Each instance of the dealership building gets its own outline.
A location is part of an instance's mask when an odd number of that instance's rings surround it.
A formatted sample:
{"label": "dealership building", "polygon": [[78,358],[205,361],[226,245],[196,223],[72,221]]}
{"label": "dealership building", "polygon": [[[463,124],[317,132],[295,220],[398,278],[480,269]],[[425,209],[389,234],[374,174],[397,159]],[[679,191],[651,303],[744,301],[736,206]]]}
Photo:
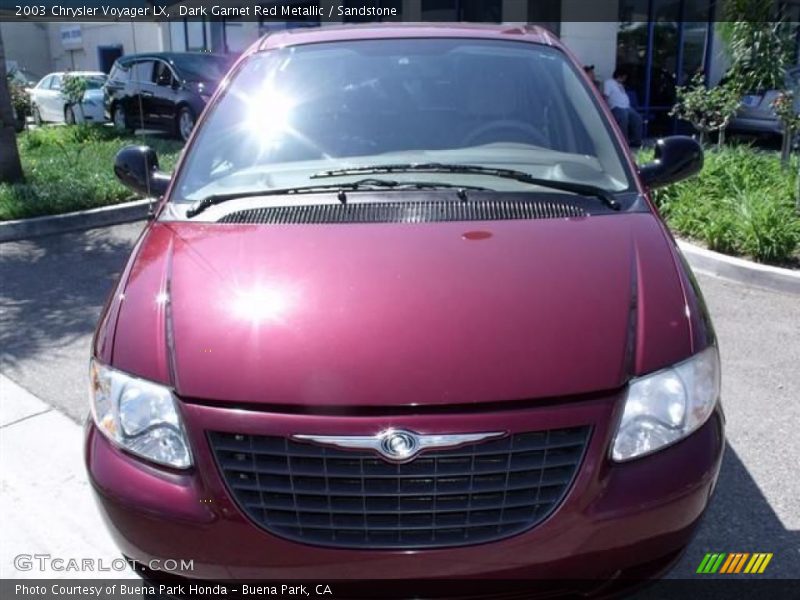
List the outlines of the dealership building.
{"label": "dealership building", "polygon": [[[291,22],[262,17],[220,18],[187,18],[165,22],[128,22],[42,23],[20,21],[1,23],[8,63],[39,74],[57,70],[109,70],[115,59],[124,54],[154,51],[206,51],[237,54],[265,33],[288,28],[324,26],[344,22],[357,22],[374,18],[353,14],[340,16],[341,8],[373,7],[397,14],[380,20],[427,21],[465,21],[539,24],[559,36],[584,64],[594,64],[597,78],[609,78],[616,65],[626,65],[631,75],[629,86],[652,134],[666,132],[675,126],[667,114],[674,101],[676,87],[701,71],[711,84],[719,80],[727,67],[724,45],[715,26],[721,7],[717,0],[608,0],[592,3],[581,0],[350,0],[283,0],[279,2],[240,2],[242,6],[257,4],[263,8],[292,6],[297,14],[307,15]],[[776,9],[795,26],[800,20],[800,0],[776,0]],[[179,15],[179,1],[169,6],[171,16]],[[235,6],[238,2],[227,2],[224,6]]]}

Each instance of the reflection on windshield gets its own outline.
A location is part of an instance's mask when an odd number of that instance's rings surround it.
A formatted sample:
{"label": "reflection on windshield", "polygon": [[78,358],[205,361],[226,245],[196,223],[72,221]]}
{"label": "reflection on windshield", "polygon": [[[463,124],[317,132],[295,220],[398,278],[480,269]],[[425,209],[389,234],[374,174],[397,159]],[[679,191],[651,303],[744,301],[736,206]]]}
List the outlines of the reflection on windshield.
{"label": "reflection on windshield", "polygon": [[[177,189],[181,200],[193,202],[205,196],[308,185],[313,173],[356,165],[436,162],[516,169],[536,177],[585,184],[617,192],[630,185],[617,147],[582,81],[564,55],[556,49],[526,43],[459,39],[409,39],[326,43],[280,49],[255,55],[244,65],[206,121],[189,156]],[[483,185],[488,183],[477,174],[441,174],[442,183]],[[519,190],[520,184],[493,181],[491,187]]]}
{"label": "reflection on windshield", "polygon": [[260,144],[260,155],[275,149],[282,137],[290,133],[292,114],[297,102],[293,97],[283,93],[273,85],[266,83],[256,95],[241,98],[247,104],[246,122],[256,138]]}

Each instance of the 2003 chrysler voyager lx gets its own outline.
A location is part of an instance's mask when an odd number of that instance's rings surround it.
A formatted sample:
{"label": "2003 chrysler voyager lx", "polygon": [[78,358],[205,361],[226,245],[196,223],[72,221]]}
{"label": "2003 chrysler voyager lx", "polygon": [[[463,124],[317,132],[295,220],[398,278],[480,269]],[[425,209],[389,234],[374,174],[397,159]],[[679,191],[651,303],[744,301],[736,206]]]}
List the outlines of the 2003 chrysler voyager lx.
{"label": "2003 chrysler voyager lx", "polygon": [[702,167],[702,150],[685,136],[658,140],[653,162],[637,168],[597,93],[567,50],[542,29],[513,26],[369,25],[280,33],[264,38],[241,57],[204,112],[173,176],[159,171],[156,154],[147,147],[125,147],[114,164],[118,177],[136,191],[163,199],[138,242],[97,326],[90,371],[92,417],[87,424],[85,459],[102,511],[123,555],[142,564],[166,558],[192,559],[194,569],[177,575],[205,580],[301,578],[574,578],[592,582],[657,576],[670,567],[690,540],[714,490],[724,446],[718,355],[714,333],[694,278],[648,196],[648,190],[694,174]]}

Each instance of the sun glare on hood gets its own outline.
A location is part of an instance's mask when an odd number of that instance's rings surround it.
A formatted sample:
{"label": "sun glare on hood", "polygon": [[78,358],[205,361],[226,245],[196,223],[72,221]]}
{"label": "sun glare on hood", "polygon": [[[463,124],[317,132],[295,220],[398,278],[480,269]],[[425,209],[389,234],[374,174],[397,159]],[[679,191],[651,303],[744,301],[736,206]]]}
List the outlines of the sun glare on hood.
{"label": "sun glare on hood", "polygon": [[259,325],[269,323],[281,323],[295,303],[294,295],[291,291],[279,286],[269,285],[255,285],[255,286],[234,291],[230,303],[231,314],[238,320],[247,321],[254,325]]}

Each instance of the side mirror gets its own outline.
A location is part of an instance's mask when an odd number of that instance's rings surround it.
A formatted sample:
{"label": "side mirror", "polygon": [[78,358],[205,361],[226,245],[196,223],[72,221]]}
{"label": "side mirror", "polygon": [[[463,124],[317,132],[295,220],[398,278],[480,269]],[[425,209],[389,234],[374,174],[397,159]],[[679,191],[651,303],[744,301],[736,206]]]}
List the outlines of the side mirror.
{"label": "side mirror", "polygon": [[114,172],[118,179],[126,186],[138,194],[145,196],[158,197],[163,195],[166,191],[171,179],[170,175],[159,170],[159,164],[156,152],[148,146],[131,146],[123,147],[117,154],[114,163]]}
{"label": "side mirror", "polygon": [[639,170],[642,182],[649,188],[655,188],[665,186],[685,179],[697,173],[702,169],[704,160],[702,148],[698,142],[689,136],[672,136],[656,140],[654,161],[640,167]]}

